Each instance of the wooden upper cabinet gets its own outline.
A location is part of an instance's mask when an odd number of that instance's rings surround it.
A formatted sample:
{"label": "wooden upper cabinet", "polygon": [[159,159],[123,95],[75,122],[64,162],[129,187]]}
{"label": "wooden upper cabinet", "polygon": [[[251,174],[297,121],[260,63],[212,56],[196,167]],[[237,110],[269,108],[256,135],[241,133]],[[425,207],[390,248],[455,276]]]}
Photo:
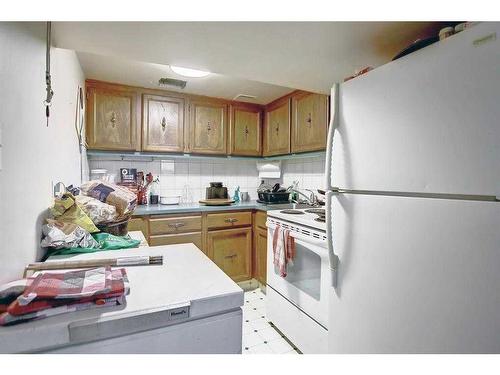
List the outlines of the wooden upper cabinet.
{"label": "wooden upper cabinet", "polygon": [[142,142],[142,150],[147,151],[176,152],[184,152],[184,99],[175,97],[143,94],[143,106],[142,129],[143,133]]}
{"label": "wooden upper cabinet", "polygon": [[300,92],[292,97],[292,119],[291,150],[292,153],[299,152],[313,151],[322,150],[326,148],[328,121],[328,97],[324,95],[309,93],[304,93]]}
{"label": "wooden upper cabinet", "polygon": [[208,251],[208,255],[213,261],[219,267],[236,282],[251,279],[252,275],[251,268],[252,240],[252,227],[245,228],[220,230],[208,232],[207,239]]}
{"label": "wooden upper cabinet", "polygon": [[138,150],[139,147],[137,139],[137,93],[130,90],[122,90],[105,86],[91,86],[87,88],[87,110],[86,133],[86,139],[89,149],[108,150]]}
{"label": "wooden upper cabinet", "polygon": [[217,154],[227,154],[227,106],[226,102],[219,101],[199,100],[192,100],[190,104],[190,140],[189,151],[194,153]]}
{"label": "wooden upper cabinet", "polygon": [[261,139],[261,134],[262,112],[261,107],[257,106],[240,104],[233,104],[230,108],[230,154],[234,155],[253,156],[258,156],[262,154]]}
{"label": "wooden upper cabinet", "polygon": [[290,153],[290,98],[288,97],[276,101],[267,106],[265,115],[263,155],[265,156],[285,154]]}

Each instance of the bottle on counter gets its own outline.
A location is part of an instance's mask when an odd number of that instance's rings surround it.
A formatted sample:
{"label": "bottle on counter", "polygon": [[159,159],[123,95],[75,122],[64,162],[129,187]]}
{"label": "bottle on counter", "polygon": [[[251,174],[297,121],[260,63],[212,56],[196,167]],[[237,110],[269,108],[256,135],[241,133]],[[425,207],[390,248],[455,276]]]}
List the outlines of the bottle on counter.
{"label": "bottle on counter", "polygon": [[234,193],[233,198],[233,199],[236,203],[240,201],[240,188],[241,187],[237,186]]}

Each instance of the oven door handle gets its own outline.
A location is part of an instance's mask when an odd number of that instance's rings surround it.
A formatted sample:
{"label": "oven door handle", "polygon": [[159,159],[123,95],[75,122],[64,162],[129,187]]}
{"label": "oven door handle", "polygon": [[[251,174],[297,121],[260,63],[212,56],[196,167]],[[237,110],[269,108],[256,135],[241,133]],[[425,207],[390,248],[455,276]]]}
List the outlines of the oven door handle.
{"label": "oven door handle", "polygon": [[[290,231],[290,236],[296,238],[294,239],[300,240],[306,243],[321,247],[326,249],[327,246],[326,241],[322,241],[318,239],[313,238],[293,231]],[[274,232],[275,228],[276,230],[276,225],[271,225],[267,224],[268,228],[272,230]]]}

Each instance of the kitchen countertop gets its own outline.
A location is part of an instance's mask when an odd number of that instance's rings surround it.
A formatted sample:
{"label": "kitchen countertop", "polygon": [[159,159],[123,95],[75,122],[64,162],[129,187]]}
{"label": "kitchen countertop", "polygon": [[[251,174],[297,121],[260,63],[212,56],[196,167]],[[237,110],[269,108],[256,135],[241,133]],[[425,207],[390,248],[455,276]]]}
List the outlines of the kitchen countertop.
{"label": "kitchen countertop", "polygon": [[252,210],[254,209],[264,211],[290,208],[294,207],[292,203],[278,204],[270,204],[268,205],[259,203],[255,201],[249,201],[245,202],[240,202],[225,206],[208,206],[197,203],[190,203],[175,205],[163,205],[159,204],[155,205],[139,205],[135,210],[133,216],[153,215],[164,214],[186,213],[189,212],[212,212],[236,210],[243,210],[247,209]]}
{"label": "kitchen countertop", "polygon": [[160,265],[127,267],[127,273],[130,284],[130,293],[126,298],[126,305],[74,312],[8,327],[0,327],[0,353],[38,352],[97,339],[104,339],[108,335],[126,334],[158,328],[175,322],[164,321],[169,308],[190,303],[189,317],[182,321],[194,320],[199,318],[237,309],[243,305],[243,290],[220,269],[202,252],[194,244],[173,245],[122,250],[104,251],[95,253],[49,257],[48,261],[68,259],[77,260],[103,258],[114,258],[127,256],[162,255],[164,263]]}

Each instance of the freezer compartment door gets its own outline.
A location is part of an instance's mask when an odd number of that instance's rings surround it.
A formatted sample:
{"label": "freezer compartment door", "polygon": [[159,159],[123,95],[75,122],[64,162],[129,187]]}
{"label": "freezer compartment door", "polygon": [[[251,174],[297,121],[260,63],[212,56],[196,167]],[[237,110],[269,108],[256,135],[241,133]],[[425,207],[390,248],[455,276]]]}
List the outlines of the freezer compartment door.
{"label": "freezer compartment door", "polygon": [[[483,23],[367,73],[340,86],[339,125],[334,135],[333,146],[333,169],[332,185],[343,189],[484,195],[500,196],[500,104],[500,76],[498,67],[500,59],[500,23]],[[497,38],[484,39],[483,44],[476,41],[496,33]]]}
{"label": "freezer compartment door", "polygon": [[329,350],[333,353],[500,353],[500,203],[489,202],[372,196],[341,194],[333,198],[333,235],[335,250],[339,257],[338,286],[330,289],[329,330]]}

